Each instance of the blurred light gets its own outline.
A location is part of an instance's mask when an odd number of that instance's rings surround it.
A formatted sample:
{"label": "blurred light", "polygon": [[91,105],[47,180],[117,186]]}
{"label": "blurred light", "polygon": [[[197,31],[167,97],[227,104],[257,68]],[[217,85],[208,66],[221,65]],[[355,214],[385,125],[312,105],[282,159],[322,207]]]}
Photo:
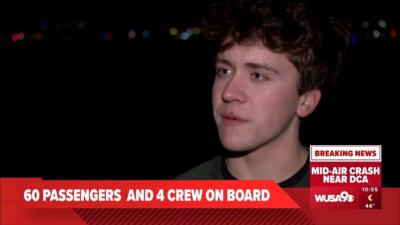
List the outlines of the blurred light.
{"label": "blurred light", "polygon": [[396,38],[397,37],[397,33],[395,29],[393,29],[390,31],[390,35],[392,38]]}
{"label": "blurred light", "polygon": [[77,25],[78,27],[78,29],[84,29],[86,24],[84,21],[79,21]]}
{"label": "blurred light", "polygon": [[64,27],[68,29],[70,29],[72,26],[72,22],[70,21],[68,21],[64,23]]}
{"label": "blurred light", "polygon": [[144,38],[148,38],[150,36],[150,32],[148,30],[144,30],[142,33],[142,37]]}
{"label": "blurred light", "polygon": [[97,28],[96,25],[96,21],[94,20],[87,20],[85,26],[86,28],[91,29],[96,29]]}
{"label": "blurred light", "polygon": [[25,38],[25,33],[23,32],[19,32],[20,40],[24,40]]}
{"label": "blurred light", "polygon": [[133,30],[129,30],[128,35],[128,39],[134,39],[136,36],[136,34],[135,30],[131,29]]}
{"label": "blurred light", "polygon": [[49,21],[48,20],[45,20],[41,21],[40,25],[41,29],[46,30],[49,28]]}
{"label": "blurred light", "polygon": [[346,24],[347,28],[350,29],[354,26],[353,25],[352,21],[348,21]]}
{"label": "blurred light", "polygon": [[58,22],[55,26],[56,30],[59,30],[63,28],[63,25],[59,23]]}
{"label": "blurred light", "polygon": [[186,33],[190,36],[189,37],[193,35],[193,30],[191,28],[187,28],[189,29],[186,29]]}
{"label": "blurred light", "polygon": [[172,36],[173,36],[177,35],[178,31],[177,28],[173,27],[172,26],[169,30],[169,34]]}
{"label": "blurred light", "polygon": [[62,34],[61,39],[63,41],[71,41],[72,40],[72,36],[67,34]]}
{"label": "blurred light", "polygon": [[352,35],[351,39],[351,43],[354,45],[358,44],[358,37],[354,35]]}
{"label": "blurred light", "polygon": [[101,34],[101,38],[104,40],[112,40],[114,36],[112,32],[102,32]]}
{"label": "blurred light", "polygon": [[369,26],[369,22],[367,21],[363,21],[361,25],[363,29],[364,28],[368,28]]}
{"label": "blurred light", "polygon": [[33,40],[43,40],[44,38],[43,34],[41,32],[37,32],[33,34],[32,37]]}
{"label": "blurred light", "polygon": [[385,29],[387,26],[387,24],[385,20],[379,20],[378,22],[378,26]]}
{"label": "blurred light", "polygon": [[183,32],[180,36],[181,40],[188,40],[190,36],[187,32]]}
{"label": "blurred light", "polygon": [[374,30],[373,33],[373,37],[375,38],[379,38],[380,36],[380,32],[378,30]]}
{"label": "blurred light", "polygon": [[22,32],[17,32],[19,33],[13,33],[11,36],[11,40],[14,42],[16,42],[24,40],[25,36],[26,35]]}
{"label": "blurred light", "polygon": [[197,36],[198,35],[200,34],[200,29],[198,27],[194,27],[193,30],[193,34]]}
{"label": "blurred light", "polygon": [[11,36],[11,40],[14,42],[16,42],[20,40],[19,34],[17,33],[13,33]]}

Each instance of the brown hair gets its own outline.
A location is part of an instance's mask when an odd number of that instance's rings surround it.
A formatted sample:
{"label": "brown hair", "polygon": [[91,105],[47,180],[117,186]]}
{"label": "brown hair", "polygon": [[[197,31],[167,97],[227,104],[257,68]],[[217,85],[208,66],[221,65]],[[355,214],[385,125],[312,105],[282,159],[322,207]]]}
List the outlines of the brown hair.
{"label": "brown hair", "polygon": [[272,51],[278,53],[285,53],[301,74],[300,84],[298,89],[300,94],[316,88],[319,88],[329,80],[334,81],[343,60],[343,55],[349,41],[349,36],[348,31],[337,22],[331,18],[314,13],[305,2],[301,1],[269,0],[223,0],[213,4],[210,8],[208,12],[203,18],[203,32],[208,39],[216,42],[222,51],[237,43],[262,41],[265,46]]}

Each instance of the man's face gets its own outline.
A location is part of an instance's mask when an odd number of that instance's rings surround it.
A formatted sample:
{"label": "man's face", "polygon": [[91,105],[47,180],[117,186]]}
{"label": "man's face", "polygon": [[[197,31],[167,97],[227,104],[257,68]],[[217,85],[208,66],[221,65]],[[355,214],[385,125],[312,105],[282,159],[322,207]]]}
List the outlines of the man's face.
{"label": "man's face", "polygon": [[220,138],[223,145],[228,149],[235,151],[246,151],[253,150],[269,142],[283,133],[292,126],[293,121],[296,117],[296,111],[299,104],[298,84],[300,76],[296,68],[287,58],[284,54],[278,54],[271,51],[261,44],[262,43],[249,45],[235,44],[230,48],[218,54],[216,62],[216,76],[214,82],[212,97],[214,118],[216,122]]}

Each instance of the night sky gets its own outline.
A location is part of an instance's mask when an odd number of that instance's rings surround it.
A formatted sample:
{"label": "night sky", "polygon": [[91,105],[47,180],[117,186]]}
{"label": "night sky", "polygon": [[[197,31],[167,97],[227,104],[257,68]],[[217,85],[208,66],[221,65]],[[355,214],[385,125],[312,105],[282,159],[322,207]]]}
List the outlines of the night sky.
{"label": "night sky", "polygon": [[[156,2],[152,1],[85,1],[71,0],[73,1],[27,1],[29,0],[17,1],[6,0],[2,2],[1,10],[3,18],[3,24],[7,29],[18,28],[36,20],[49,19],[59,20],[78,19],[95,19],[100,21],[105,24],[110,23],[115,25],[118,23],[123,23],[128,21],[153,24],[171,23],[174,24],[196,23],[212,1],[211,0],[197,1],[176,1],[178,0]],[[328,1],[315,1],[321,10],[331,15],[341,18],[355,18],[366,17],[370,18],[379,17],[387,17],[399,19],[399,15],[396,10],[395,1],[384,0],[382,1],[360,1],[330,0]]]}

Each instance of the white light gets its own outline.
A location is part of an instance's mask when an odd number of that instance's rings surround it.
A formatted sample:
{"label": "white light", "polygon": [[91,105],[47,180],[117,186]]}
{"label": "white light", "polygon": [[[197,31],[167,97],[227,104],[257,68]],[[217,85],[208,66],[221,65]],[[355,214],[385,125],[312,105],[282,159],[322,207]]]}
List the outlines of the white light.
{"label": "white light", "polygon": [[135,30],[129,30],[128,35],[128,39],[134,39],[136,37],[136,33]]}
{"label": "white light", "polygon": [[373,37],[375,38],[379,38],[380,36],[380,32],[378,30],[374,30],[373,33]]}
{"label": "white light", "polygon": [[190,36],[187,32],[183,32],[180,36],[181,39],[184,40],[188,40]]}

